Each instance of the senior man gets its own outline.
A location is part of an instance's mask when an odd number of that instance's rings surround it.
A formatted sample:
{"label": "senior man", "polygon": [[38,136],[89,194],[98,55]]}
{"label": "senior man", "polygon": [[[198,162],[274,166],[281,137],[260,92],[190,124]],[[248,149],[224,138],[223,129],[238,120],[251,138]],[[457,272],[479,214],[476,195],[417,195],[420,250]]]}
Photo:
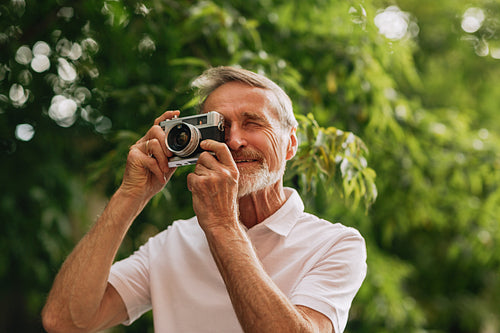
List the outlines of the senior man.
{"label": "senior man", "polygon": [[118,249],[128,229],[149,200],[165,186],[175,170],[167,165],[173,154],[165,143],[165,133],[159,125],[162,121],[181,115],[179,111],[168,111],[155,120],[154,125],[130,150],[122,183],[97,221],[75,248],[63,265],[54,282],[42,314],[44,326],[50,332],[91,332],[121,324],[128,325],[152,308],[156,332],[342,332],[346,324],[350,305],[366,274],[366,253],[364,240],[355,229],[331,223],[304,212],[304,205],[296,191],[282,186],[286,162],[294,156],[298,146],[296,134],[297,122],[293,114],[291,101],[282,89],[266,77],[246,70],[230,67],[217,67],[205,71],[194,83],[201,95],[201,112],[217,111],[224,117],[225,141],[203,140],[200,145],[203,150],[192,173],[186,179],[191,194],[195,216],[189,220],[177,221],[149,240],[128,258],[113,264]]}

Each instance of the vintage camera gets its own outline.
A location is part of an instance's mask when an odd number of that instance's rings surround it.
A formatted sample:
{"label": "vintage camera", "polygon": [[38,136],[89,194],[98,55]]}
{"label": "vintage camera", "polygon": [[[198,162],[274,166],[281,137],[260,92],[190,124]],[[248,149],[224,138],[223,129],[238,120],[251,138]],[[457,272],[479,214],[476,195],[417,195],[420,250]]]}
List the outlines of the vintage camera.
{"label": "vintage camera", "polygon": [[200,142],[206,139],[212,139],[223,143],[225,139],[224,132],[224,119],[222,115],[215,111],[210,112],[193,116],[179,118],[175,117],[171,119],[161,122],[160,125],[165,132],[165,140],[167,147],[175,156],[169,158],[169,167],[176,167],[186,165],[194,164],[203,150],[199,146]]}

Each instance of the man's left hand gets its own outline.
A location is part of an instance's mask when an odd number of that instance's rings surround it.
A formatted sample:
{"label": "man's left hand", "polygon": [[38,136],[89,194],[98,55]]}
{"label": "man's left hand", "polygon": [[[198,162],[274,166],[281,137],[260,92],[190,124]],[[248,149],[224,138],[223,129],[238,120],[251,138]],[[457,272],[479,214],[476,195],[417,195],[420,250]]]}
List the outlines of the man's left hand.
{"label": "man's left hand", "polygon": [[197,216],[201,227],[206,231],[214,227],[224,227],[232,224],[234,227],[238,221],[238,199],[237,201],[239,172],[227,144],[208,139],[201,142],[200,147],[206,151],[201,154],[199,158],[194,172],[188,175],[187,180],[188,189],[192,192],[193,204],[194,211]]}

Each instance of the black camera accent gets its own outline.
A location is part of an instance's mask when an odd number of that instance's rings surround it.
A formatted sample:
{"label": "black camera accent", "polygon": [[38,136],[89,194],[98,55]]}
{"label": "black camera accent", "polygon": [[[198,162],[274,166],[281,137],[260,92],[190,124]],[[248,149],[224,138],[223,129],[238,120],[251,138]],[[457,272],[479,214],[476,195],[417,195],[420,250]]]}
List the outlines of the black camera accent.
{"label": "black camera accent", "polygon": [[206,139],[212,139],[223,143],[225,139],[224,132],[224,119],[222,115],[215,111],[211,111],[207,113],[193,116],[179,118],[175,118],[161,122],[160,125],[165,131],[165,141],[168,149],[173,152],[175,156],[169,159],[169,167],[174,167],[193,164],[197,161],[199,156],[203,151],[199,146],[200,142]]}

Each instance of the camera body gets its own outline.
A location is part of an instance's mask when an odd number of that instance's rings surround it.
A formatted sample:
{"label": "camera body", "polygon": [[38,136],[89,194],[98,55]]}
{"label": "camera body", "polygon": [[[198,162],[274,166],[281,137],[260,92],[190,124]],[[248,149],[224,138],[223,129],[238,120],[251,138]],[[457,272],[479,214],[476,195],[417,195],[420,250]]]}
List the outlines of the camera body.
{"label": "camera body", "polygon": [[207,113],[191,116],[178,118],[176,117],[161,122],[160,125],[165,132],[165,142],[167,147],[175,156],[169,158],[169,167],[176,167],[186,165],[195,164],[203,150],[199,146],[201,141],[208,139],[215,140],[221,142],[225,142],[224,127],[224,119],[222,115],[215,111],[211,111]]}

